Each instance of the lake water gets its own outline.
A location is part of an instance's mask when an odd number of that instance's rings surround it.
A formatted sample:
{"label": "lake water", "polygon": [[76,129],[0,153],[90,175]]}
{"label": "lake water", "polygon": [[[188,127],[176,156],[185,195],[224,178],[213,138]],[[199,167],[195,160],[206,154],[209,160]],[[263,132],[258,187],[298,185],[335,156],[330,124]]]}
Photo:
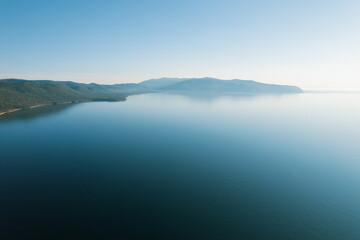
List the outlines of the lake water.
{"label": "lake water", "polygon": [[209,96],[148,94],[129,97],[127,101],[113,103],[99,102],[54,106],[19,112],[0,118],[0,239],[278,239],[290,240],[321,239],[360,239],[360,94],[326,93],[305,93],[279,96]]}

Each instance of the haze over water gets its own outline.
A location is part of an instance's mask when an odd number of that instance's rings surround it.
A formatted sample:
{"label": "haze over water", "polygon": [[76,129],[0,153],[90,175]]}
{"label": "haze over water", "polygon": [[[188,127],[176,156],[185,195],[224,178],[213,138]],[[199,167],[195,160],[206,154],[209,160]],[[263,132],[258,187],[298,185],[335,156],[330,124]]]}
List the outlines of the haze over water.
{"label": "haze over water", "polygon": [[305,93],[286,95],[248,95],[226,96],[145,94],[129,97],[127,101],[111,103],[99,102],[41,108],[0,117],[0,238],[5,239],[244,239],[360,239],[360,127],[360,94],[332,93]]}

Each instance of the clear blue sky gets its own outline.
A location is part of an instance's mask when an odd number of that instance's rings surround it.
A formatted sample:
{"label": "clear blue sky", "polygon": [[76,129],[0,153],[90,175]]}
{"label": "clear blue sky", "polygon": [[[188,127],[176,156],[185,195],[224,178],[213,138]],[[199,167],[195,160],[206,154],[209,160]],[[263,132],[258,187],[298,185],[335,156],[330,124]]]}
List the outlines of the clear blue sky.
{"label": "clear blue sky", "polygon": [[303,87],[323,87],[360,88],[360,0],[305,0],[299,1],[285,0],[281,1],[263,0],[162,0],[123,1],[107,0],[0,0],[0,78],[11,77],[18,77],[30,79],[49,79],[104,83],[138,82],[145,79],[161,77],[201,77],[208,76],[226,79],[237,78],[284,84],[294,84]]}

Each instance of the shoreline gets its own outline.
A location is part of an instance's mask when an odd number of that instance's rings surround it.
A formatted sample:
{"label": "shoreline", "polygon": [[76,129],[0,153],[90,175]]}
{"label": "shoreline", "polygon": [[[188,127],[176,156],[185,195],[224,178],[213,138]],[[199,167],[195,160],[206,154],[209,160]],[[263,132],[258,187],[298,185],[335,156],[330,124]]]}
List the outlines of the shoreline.
{"label": "shoreline", "polygon": [[[6,111],[2,112],[0,112],[0,117],[1,117],[5,115],[9,114],[23,110],[28,110],[37,108],[47,106],[56,105],[54,104],[37,104],[39,105],[34,105],[27,108],[22,108],[10,109]],[[69,101],[67,102],[57,103],[55,104],[70,104],[74,102]],[[74,103],[78,103],[80,102],[76,102]]]}
{"label": "shoreline", "polygon": [[[81,103],[88,102],[97,102],[100,100],[86,100],[82,101],[72,101],[58,102],[54,104],[55,103],[44,104],[32,105],[34,106],[20,108],[10,109],[6,111],[2,112],[0,112],[0,117],[16,112],[24,110],[29,110],[41,107],[56,105],[69,104]],[[126,101],[127,97],[127,95],[125,98],[121,100],[116,100],[119,101]]]}
{"label": "shoreline", "polygon": [[15,112],[25,109],[23,108],[18,108],[16,109],[11,109],[7,111],[3,112],[0,112],[0,116],[1,116]]}

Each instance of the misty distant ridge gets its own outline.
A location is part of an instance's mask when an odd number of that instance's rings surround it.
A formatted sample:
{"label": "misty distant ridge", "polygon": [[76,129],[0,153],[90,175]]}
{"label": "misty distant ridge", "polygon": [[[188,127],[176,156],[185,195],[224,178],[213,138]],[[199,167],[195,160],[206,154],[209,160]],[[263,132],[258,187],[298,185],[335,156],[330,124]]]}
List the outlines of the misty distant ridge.
{"label": "misty distant ridge", "polygon": [[162,91],[207,91],[225,93],[291,93],[299,93],[304,92],[300,88],[295,86],[285,85],[267,84],[258,82],[251,80],[239,80],[241,79],[223,80],[217,79],[215,78],[208,77],[204,78],[167,78],[153,79],[142,82],[138,84],[149,88],[147,89]]}
{"label": "misty distant ridge", "polygon": [[136,94],[149,93],[182,93],[205,94],[263,94],[277,94],[300,93],[304,91],[295,86],[268,84],[258,82],[250,80],[241,80],[237,79],[229,80],[223,80],[207,77],[205,78],[168,78],[152,79],[138,83],[103,85],[94,83],[88,84],[67,81],[35,80],[11,79],[6,79],[0,80],[0,115],[17,110],[37,107],[45,105],[70,103],[90,101],[118,101],[125,100],[127,96]]}

